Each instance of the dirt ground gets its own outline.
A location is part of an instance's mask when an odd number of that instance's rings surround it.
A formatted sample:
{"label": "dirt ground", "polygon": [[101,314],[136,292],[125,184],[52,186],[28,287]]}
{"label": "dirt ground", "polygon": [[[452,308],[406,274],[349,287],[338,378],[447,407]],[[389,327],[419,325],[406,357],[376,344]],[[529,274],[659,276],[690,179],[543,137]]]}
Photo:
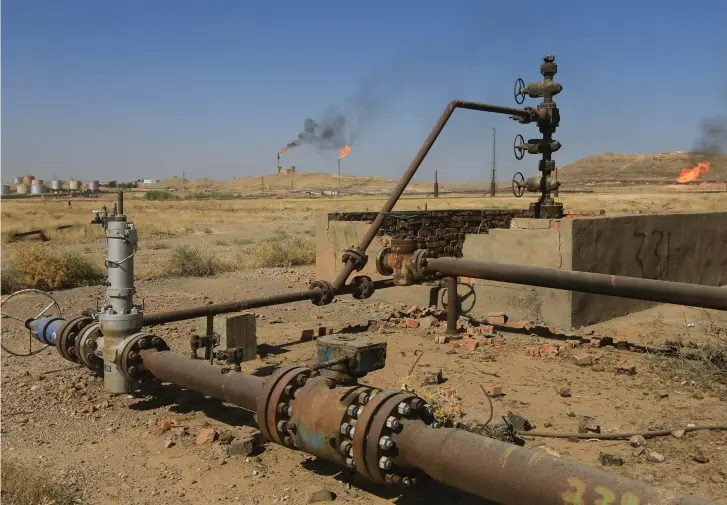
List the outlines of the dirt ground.
{"label": "dirt ground", "polygon": [[[76,491],[84,504],[306,503],[305,488],[321,484],[334,493],[336,502],[360,504],[434,502],[481,503],[478,499],[429,481],[403,493],[358,482],[351,486],[336,466],[269,443],[252,457],[224,457],[217,443],[196,445],[195,433],[208,425],[224,432],[253,425],[252,416],[243,410],[164,385],[113,398],[103,391],[103,382],[49,349],[27,359],[2,354],[2,460],[25,463]],[[363,382],[383,388],[399,388],[419,352],[423,352],[412,379],[421,388],[418,369],[440,367],[447,382],[437,387],[455,388],[467,415],[487,417],[489,405],[478,385],[502,385],[504,395],[493,399],[496,416],[512,411],[528,419],[539,431],[576,432],[585,417],[606,433],[682,428],[688,424],[717,425],[727,421],[727,389],[710,370],[681,357],[606,348],[579,348],[607,365],[602,370],[574,365],[568,357],[532,357],[526,349],[561,340],[503,329],[496,334],[504,339],[504,346],[482,345],[473,351],[434,342],[436,333],[444,330],[405,329],[395,325],[382,325],[370,335],[389,343],[386,369],[369,374]],[[267,201],[169,202],[127,201],[127,212],[141,229],[137,290],[149,313],[307,288],[315,273],[311,267],[242,270],[211,278],[160,278],[154,275],[169,250],[145,246],[152,243],[199,245],[221,254],[237,254],[234,239],[258,240],[279,228],[290,234],[309,235],[317,210],[376,210],[383,201],[353,197],[339,200],[319,199]],[[622,456],[624,464],[607,469],[727,505],[727,431],[699,431],[677,438],[670,436],[647,440],[646,453],[636,457],[627,441],[597,441],[526,437],[526,446],[557,453],[567,458],[598,467],[600,451]],[[300,342],[301,330],[321,326],[336,328],[370,320],[384,321],[397,307],[343,297],[333,304],[319,308],[307,302],[257,310],[258,344],[265,344],[266,356],[243,364],[245,373],[280,364],[310,362],[315,356],[315,342]],[[581,330],[579,336],[599,335],[662,347],[665,341],[679,339],[694,346],[710,344],[727,329],[727,317],[724,313],[672,306],[661,306]],[[658,210],[722,210],[727,208],[727,195],[636,195],[564,196],[567,208],[582,210],[605,208],[610,213]],[[74,203],[70,214],[63,203],[3,202],[2,229],[48,220],[86,222],[95,203]],[[431,200],[409,198],[399,208],[457,208],[522,206],[523,200],[458,198]],[[93,233],[58,234],[46,246],[75,249],[102,262],[105,242]],[[85,287],[53,293],[66,315],[74,315],[103,299],[102,287]],[[189,337],[200,321],[187,321],[154,328],[176,352],[187,353]],[[166,448],[167,434],[158,433],[160,419],[188,428],[191,435]],[[636,375],[615,374],[612,365],[625,359],[636,367]],[[654,451],[664,455],[665,462],[649,463],[645,456]],[[38,312],[26,300],[14,309],[29,314]],[[15,243],[3,246],[3,257],[20,246]],[[143,234],[144,227],[157,226],[158,233]],[[569,398],[558,394],[562,387],[570,388]]]}

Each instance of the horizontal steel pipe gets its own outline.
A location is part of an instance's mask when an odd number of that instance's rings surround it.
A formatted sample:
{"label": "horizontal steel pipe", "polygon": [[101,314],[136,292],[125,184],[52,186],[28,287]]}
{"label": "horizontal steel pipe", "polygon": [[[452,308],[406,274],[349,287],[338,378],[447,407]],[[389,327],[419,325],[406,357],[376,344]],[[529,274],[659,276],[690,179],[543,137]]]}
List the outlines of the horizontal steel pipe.
{"label": "horizontal steel pipe", "polygon": [[[313,300],[321,297],[323,293],[321,289],[316,288],[308,290],[286,293],[264,297],[192,307],[171,311],[144,315],[143,320],[144,326],[154,326],[179,321],[221,314],[238,312],[251,309],[301,301]],[[394,287],[393,281],[389,279],[373,281],[374,289],[382,289]],[[349,285],[340,290],[337,294],[349,294],[354,292],[355,288]]]}
{"label": "horizontal steel pipe", "polygon": [[604,471],[564,459],[452,428],[433,429],[416,422],[405,420],[401,432],[394,437],[398,452],[397,463],[416,467],[438,481],[464,491],[502,505],[575,505],[592,504],[653,505],[715,505],[708,501],[677,492],[648,485],[611,472]]}
{"label": "horizontal steel pipe", "polygon": [[178,321],[220,314],[238,312],[255,308],[270,306],[294,302],[314,299],[321,296],[322,292],[320,289],[312,289],[308,290],[293,292],[270,296],[202,306],[193,307],[172,311],[153,314],[144,314],[143,321],[144,326],[153,326]]}
{"label": "horizontal steel pipe", "polygon": [[612,296],[720,310],[727,310],[727,289],[718,287],[585,272],[561,270],[548,268],[449,258],[439,258],[427,260],[427,271],[445,275],[462,276],[495,281]]}
{"label": "horizontal steel pipe", "polygon": [[[382,225],[386,216],[393,208],[405,190],[451,116],[455,109],[459,108],[507,115],[524,118],[531,114],[527,110],[453,99],[446,107],[439,119],[387,200],[379,213],[359,243],[358,250],[364,254],[374,239]],[[357,266],[349,260],[334,281],[333,286],[336,291],[343,287],[349,277]]]}
{"label": "horizontal steel pipe", "polygon": [[264,379],[253,375],[241,373],[222,374],[220,369],[209,365],[206,361],[194,360],[169,351],[144,350],[140,352],[144,367],[156,378],[230,403],[251,411],[256,411],[258,398],[262,390]]}

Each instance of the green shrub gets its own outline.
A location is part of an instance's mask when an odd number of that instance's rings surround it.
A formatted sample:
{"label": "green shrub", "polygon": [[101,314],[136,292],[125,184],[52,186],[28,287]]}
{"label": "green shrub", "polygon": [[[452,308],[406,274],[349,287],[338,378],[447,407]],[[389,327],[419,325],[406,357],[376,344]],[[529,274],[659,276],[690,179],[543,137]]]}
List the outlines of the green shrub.
{"label": "green shrub", "polygon": [[97,266],[75,252],[60,252],[47,245],[34,244],[22,246],[15,251],[8,265],[3,268],[2,276],[3,292],[13,291],[24,288],[33,288],[45,290],[53,290],[61,288],[69,288],[99,284],[105,277],[104,272]]}
{"label": "green shrub", "polygon": [[184,245],[173,249],[163,272],[168,276],[173,277],[200,277],[213,276],[226,271],[233,270],[232,265],[222,261],[196,248]]}
{"label": "green shrub", "polygon": [[144,199],[152,201],[180,200],[179,196],[167,191],[155,190],[145,192]]}

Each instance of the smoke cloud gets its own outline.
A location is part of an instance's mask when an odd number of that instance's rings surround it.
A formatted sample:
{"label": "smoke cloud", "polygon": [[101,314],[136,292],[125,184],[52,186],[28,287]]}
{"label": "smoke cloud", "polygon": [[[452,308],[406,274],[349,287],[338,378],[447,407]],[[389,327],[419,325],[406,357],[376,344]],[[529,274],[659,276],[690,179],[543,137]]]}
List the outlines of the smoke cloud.
{"label": "smoke cloud", "polygon": [[693,151],[700,154],[721,154],[727,151],[727,116],[716,116],[702,121],[699,128],[699,136]]}

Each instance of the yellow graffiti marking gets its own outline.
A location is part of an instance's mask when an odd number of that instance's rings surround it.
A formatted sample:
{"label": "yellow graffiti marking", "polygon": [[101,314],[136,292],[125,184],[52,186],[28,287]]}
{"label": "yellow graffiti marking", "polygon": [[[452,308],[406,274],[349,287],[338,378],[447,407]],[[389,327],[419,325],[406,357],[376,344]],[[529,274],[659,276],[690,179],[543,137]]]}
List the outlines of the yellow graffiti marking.
{"label": "yellow graffiti marking", "polygon": [[630,492],[625,492],[622,496],[621,501],[621,505],[639,505],[640,501],[638,496],[634,493]]}
{"label": "yellow graffiti marking", "polygon": [[601,498],[595,500],[595,505],[612,505],[616,500],[616,496],[614,492],[607,487],[603,486],[596,486],[595,491]]}
{"label": "yellow graffiti marking", "polygon": [[571,486],[571,490],[565,491],[561,495],[564,504],[569,505],[584,505],[584,495],[586,487],[586,483],[582,480],[575,477],[568,477],[566,482]]}
{"label": "yellow graffiti marking", "polygon": [[505,449],[502,467],[504,468],[511,453],[515,450],[515,446],[510,446]]}

